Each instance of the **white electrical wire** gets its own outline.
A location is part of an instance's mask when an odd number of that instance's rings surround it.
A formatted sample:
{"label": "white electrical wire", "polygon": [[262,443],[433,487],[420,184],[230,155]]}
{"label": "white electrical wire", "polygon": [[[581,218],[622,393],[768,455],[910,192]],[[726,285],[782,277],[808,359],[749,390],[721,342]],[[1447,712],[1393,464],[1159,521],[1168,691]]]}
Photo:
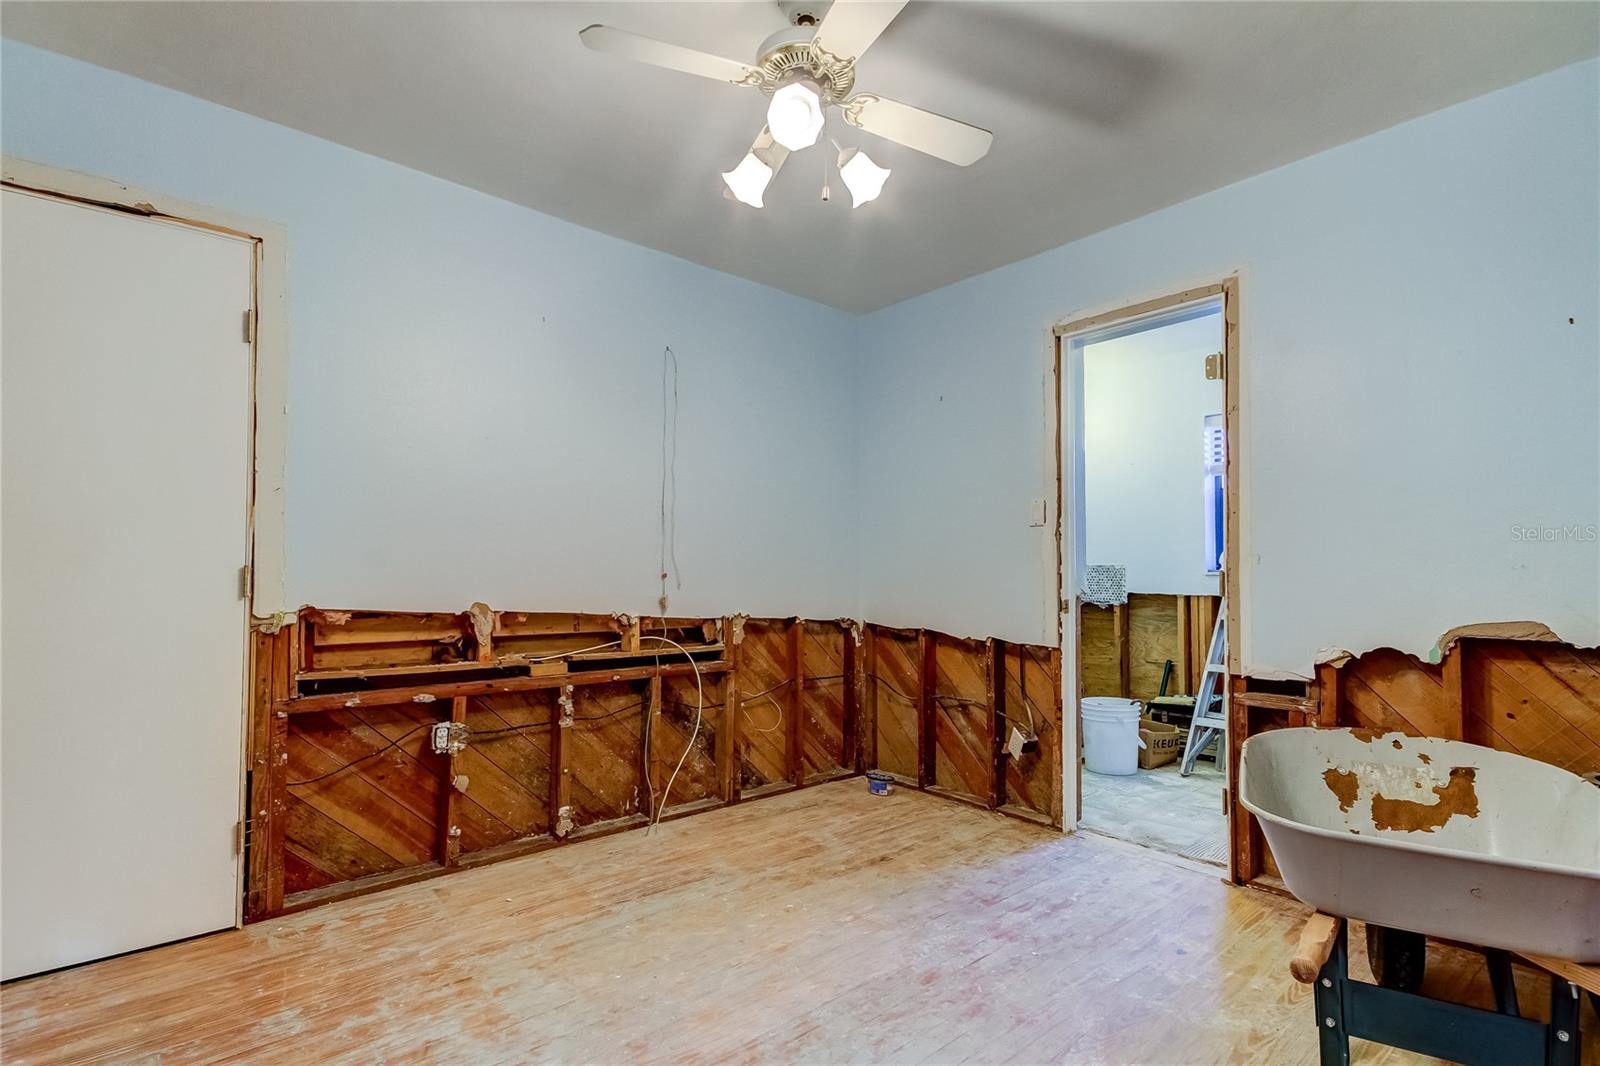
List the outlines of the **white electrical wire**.
{"label": "white electrical wire", "polygon": [[748,715],[752,706],[765,702],[771,702],[777,711],[777,716],[773,726],[762,728],[753,728],[748,731],[754,733],[767,734],[775,731],[783,725],[784,715],[782,706],[770,694],[758,698],[751,702],[741,703],[741,709]]}
{"label": "white electrical wire", "polygon": [[658,824],[670,795],[670,790],[683,765],[693,748],[702,724],[704,701],[703,683],[697,662],[683,646],[665,637],[641,635],[641,640],[651,640],[666,644],[678,650],[689,662],[693,670],[697,688],[697,702],[695,722],[691,736],[667,783],[650,826]]}
{"label": "white electrical wire", "polygon": [[678,434],[678,360],[669,345],[664,349],[662,369],[662,434],[660,520],[660,568],[661,594],[657,605],[664,616],[667,612],[669,600],[668,584],[669,574],[677,589],[682,588],[676,553],[676,457]]}
{"label": "white electrical wire", "polygon": [[[695,722],[690,738],[664,789],[660,803],[655,803],[648,758],[645,767],[646,783],[654,810],[649,826],[657,825],[666,806],[670,791],[698,736],[703,721],[704,699],[703,680],[696,660],[682,645],[665,637],[641,634],[640,641],[649,640],[669,645],[685,656],[693,670],[697,688],[697,702]],[[524,656],[525,661],[540,662],[620,646],[623,641],[617,640],[585,648],[565,651],[543,656]],[[645,738],[647,747],[650,725],[647,719]],[[658,655],[656,661],[659,669],[660,660]]]}
{"label": "white electrical wire", "polygon": [[522,656],[523,661],[534,662],[540,662],[616,647],[622,644],[621,639],[589,647],[563,651],[541,656]]}

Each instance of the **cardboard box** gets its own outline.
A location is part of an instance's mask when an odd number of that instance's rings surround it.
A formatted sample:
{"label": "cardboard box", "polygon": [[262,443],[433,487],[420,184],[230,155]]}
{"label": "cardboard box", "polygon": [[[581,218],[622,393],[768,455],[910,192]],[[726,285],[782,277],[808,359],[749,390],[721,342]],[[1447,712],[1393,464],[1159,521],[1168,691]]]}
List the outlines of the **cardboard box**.
{"label": "cardboard box", "polygon": [[1139,735],[1145,746],[1139,750],[1138,764],[1141,769],[1152,769],[1178,760],[1182,756],[1185,740],[1184,731],[1177,726],[1155,721],[1149,718],[1140,718]]}

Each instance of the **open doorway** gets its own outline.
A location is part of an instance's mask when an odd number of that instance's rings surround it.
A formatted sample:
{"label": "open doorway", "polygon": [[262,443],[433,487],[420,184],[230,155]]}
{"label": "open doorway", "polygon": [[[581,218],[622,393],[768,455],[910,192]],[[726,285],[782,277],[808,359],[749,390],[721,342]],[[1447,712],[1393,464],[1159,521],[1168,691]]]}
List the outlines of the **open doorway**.
{"label": "open doorway", "polygon": [[1081,751],[1079,824],[1086,829],[1222,866],[1228,862],[1227,773],[1227,619],[1224,605],[1229,513],[1225,298],[1222,286],[1193,298],[1087,321],[1061,337],[1063,503],[1068,521],[1063,529],[1064,589],[1064,645],[1077,682]]}

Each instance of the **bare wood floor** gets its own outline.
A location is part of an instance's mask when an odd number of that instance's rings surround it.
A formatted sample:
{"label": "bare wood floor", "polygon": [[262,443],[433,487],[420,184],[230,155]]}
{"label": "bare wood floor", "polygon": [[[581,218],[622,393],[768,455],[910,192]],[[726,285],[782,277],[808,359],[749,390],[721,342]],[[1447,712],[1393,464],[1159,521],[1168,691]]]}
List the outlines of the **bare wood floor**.
{"label": "bare wood floor", "polygon": [[[1262,891],[1225,888],[1212,868],[1092,835],[1070,837],[912,791],[873,799],[860,781],[846,781],[578,845],[338,904],[276,921],[5,986],[0,992],[0,1053],[7,1063],[154,1060],[166,1062],[821,1062],[1315,1062],[1316,1035],[1306,989],[1291,982],[1286,967],[1303,907]],[[1430,960],[1432,986],[1487,1005],[1487,984],[1463,959]],[[1359,1063],[1417,1062],[1416,1057],[1364,1044]],[[1523,974],[1525,1004],[1544,999],[1532,974]]]}

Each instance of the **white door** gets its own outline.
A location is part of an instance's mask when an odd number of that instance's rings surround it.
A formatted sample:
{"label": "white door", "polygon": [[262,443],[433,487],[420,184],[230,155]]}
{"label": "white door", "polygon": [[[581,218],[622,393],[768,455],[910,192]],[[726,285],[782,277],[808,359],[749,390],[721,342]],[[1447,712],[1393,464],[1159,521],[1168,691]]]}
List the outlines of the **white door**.
{"label": "white door", "polygon": [[250,348],[243,337],[243,313],[251,306],[253,249],[249,242],[187,227],[5,189],[0,212],[0,652],[0,967],[11,978],[235,925],[240,885],[232,832],[241,812],[246,613],[237,575],[247,558],[247,487],[250,474]]}

